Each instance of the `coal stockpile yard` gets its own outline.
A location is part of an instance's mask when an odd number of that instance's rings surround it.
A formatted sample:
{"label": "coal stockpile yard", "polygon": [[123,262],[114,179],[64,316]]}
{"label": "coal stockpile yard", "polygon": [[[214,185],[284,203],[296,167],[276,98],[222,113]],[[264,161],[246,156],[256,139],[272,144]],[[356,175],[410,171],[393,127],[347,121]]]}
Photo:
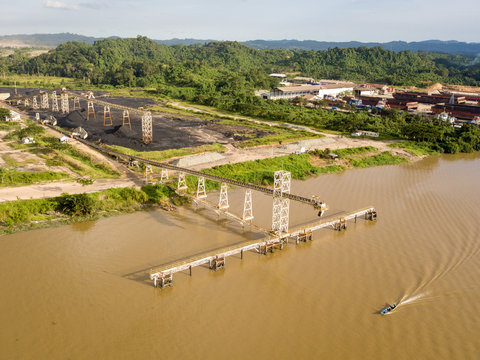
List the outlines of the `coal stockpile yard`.
{"label": "coal stockpile yard", "polygon": [[[274,131],[267,131],[250,126],[239,124],[226,123],[219,119],[212,119],[206,120],[199,117],[181,114],[163,113],[152,113],[152,141],[146,144],[142,140],[142,115],[153,106],[158,104],[153,98],[110,96],[108,92],[102,91],[94,92],[93,104],[94,110],[88,110],[87,100],[88,92],[84,91],[69,91],[69,112],[64,114],[60,111],[52,112],[53,102],[51,95],[52,90],[46,90],[35,88],[18,88],[18,95],[14,96],[14,88],[0,88],[0,92],[11,92],[11,98],[34,97],[39,101],[41,91],[49,93],[49,109],[38,108],[34,110],[30,107],[26,108],[23,104],[18,105],[33,117],[38,113],[41,119],[47,119],[53,115],[57,120],[57,125],[67,130],[72,130],[80,127],[87,132],[89,140],[101,144],[121,146],[139,151],[153,151],[193,147],[215,143],[235,145],[252,138],[260,138],[274,134]],[[124,122],[123,109],[129,109],[130,124]],[[73,110],[75,96],[77,96],[77,110]],[[60,102],[61,91],[57,91],[57,101]],[[109,113],[105,112],[107,104],[111,104]],[[78,108],[78,99],[80,103]]]}
{"label": "coal stockpile yard", "polygon": [[153,142],[145,145],[142,141],[142,127],[140,115],[130,114],[131,129],[128,125],[122,125],[122,112],[112,108],[111,113],[113,124],[112,126],[103,126],[103,110],[97,112],[95,119],[91,114],[89,120],[87,120],[87,111],[84,109],[74,111],[63,117],[57,117],[59,126],[68,129],[73,129],[78,127],[82,127],[87,131],[89,140],[110,145],[117,145],[130,148],[136,150],[147,151],[171,149],[196,146],[217,142],[226,142],[227,139],[223,134],[206,129],[206,122],[202,120],[193,118],[187,119],[171,116],[159,115],[153,114]]}

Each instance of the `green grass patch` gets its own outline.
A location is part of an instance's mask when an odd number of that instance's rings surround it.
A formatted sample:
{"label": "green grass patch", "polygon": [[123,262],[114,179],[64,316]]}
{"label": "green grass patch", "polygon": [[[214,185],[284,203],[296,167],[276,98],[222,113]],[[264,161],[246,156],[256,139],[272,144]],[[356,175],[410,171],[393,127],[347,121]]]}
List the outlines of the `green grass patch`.
{"label": "green grass patch", "polygon": [[90,155],[82,152],[70,144],[66,143],[61,143],[56,137],[46,137],[38,138],[38,144],[43,146],[46,148],[34,152],[46,159],[47,165],[54,166],[63,165],[69,167],[71,170],[84,177],[99,178],[117,178],[119,175],[118,171],[102,163],[93,160]]}
{"label": "green grass patch", "polygon": [[416,156],[433,155],[439,155],[440,153],[437,146],[436,148],[432,143],[425,142],[400,141],[402,142],[397,142],[389,145],[389,147],[396,148],[400,148]]}
{"label": "green grass patch", "polygon": [[34,138],[45,133],[45,129],[42,127],[33,123],[31,123],[26,127],[20,130],[20,128],[10,132],[4,138],[4,140],[19,140],[25,137],[34,137]]}
{"label": "green grass patch", "polygon": [[133,156],[137,156],[149,160],[160,161],[176,157],[184,156],[202,153],[207,152],[226,152],[228,148],[218,143],[214,143],[212,144],[207,144],[195,147],[191,147],[175,149],[171,149],[160,151],[147,151],[143,152],[115,145],[108,145],[107,147],[115,151],[128,155]]}
{"label": "green grass patch", "polygon": [[333,153],[337,155],[338,155],[339,158],[343,158],[348,156],[366,153],[366,152],[370,152],[377,151],[378,149],[372,146],[368,146],[364,147],[348,148],[341,149],[331,150],[328,148],[324,150],[321,150],[317,149],[309,153],[320,157],[326,157],[329,153]]}
{"label": "green grass patch", "polygon": [[324,174],[329,173],[333,173],[340,172],[346,169],[344,168],[346,167],[339,165],[331,165],[323,167],[318,167],[318,173]]}
{"label": "green grass patch", "polygon": [[273,184],[274,172],[283,169],[291,172],[293,179],[304,179],[309,176],[318,174],[322,172],[319,167],[314,166],[309,162],[310,154],[298,154],[260,160],[250,161],[240,163],[217,166],[203,171],[204,172],[210,174],[259,185],[268,185]]}
{"label": "green grass patch", "polygon": [[399,156],[393,155],[387,151],[380,154],[373,155],[359,159],[350,159],[351,164],[355,167],[359,167],[362,168],[375,166],[388,165],[394,165],[406,162],[406,159]]}
{"label": "green grass patch", "polygon": [[20,123],[16,122],[8,121],[3,121],[3,119],[0,119],[0,130],[6,130],[11,131],[16,130],[20,128]]}
{"label": "green grass patch", "polygon": [[56,199],[39,199],[37,200],[26,200],[0,203],[0,221],[3,223],[1,227],[6,228],[16,225],[26,223],[32,220],[34,216],[44,215],[48,212],[54,211],[56,207],[57,203]]}
{"label": "green grass patch", "polygon": [[16,168],[20,166],[20,164],[18,161],[7,155],[2,155],[2,158],[5,163],[6,163],[7,167]]}
{"label": "green grass patch", "polygon": [[53,181],[70,178],[70,176],[66,173],[49,171],[43,172],[30,172],[18,171],[10,169],[2,168],[0,171],[0,186],[18,186],[36,183]]}

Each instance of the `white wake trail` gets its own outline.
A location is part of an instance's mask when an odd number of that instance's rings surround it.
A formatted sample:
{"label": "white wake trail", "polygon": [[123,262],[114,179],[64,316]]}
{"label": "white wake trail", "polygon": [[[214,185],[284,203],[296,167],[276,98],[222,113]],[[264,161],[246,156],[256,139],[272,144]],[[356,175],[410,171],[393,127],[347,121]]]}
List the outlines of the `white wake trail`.
{"label": "white wake trail", "polygon": [[411,297],[406,296],[401,299],[398,305],[403,305],[414,302],[419,299],[424,297],[428,294],[426,293],[422,293]]}

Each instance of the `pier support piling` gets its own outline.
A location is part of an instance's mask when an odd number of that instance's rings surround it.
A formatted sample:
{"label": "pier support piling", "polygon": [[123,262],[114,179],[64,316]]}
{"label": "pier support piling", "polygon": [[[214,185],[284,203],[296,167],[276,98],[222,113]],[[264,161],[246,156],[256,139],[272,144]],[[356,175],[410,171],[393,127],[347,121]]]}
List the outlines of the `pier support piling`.
{"label": "pier support piling", "polygon": [[347,225],[346,220],[345,218],[340,218],[338,222],[336,223],[335,224],[335,230],[340,231],[345,230],[347,229]]}
{"label": "pier support piling", "polygon": [[150,112],[145,112],[145,113],[142,117],[142,141],[146,144],[150,144],[153,140],[152,117],[151,112]]}
{"label": "pier support piling", "polygon": [[277,234],[288,233],[289,223],[289,205],[290,199],[283,197],[283,194],[290,193],[291,181],[291,173],[287,171],[281,170],[274,173],[274,182],[273,201],[272,224],[272,232]]}
{"label": "pier support piling", "polygon": [[60,98],[61,96],[61,109],[63,114],[69,113],[69,104],[68,95],[66,92],[62,92]]}
{"label": "pier support piling", "polygon": [[229,208],[228,197],[228,186],[226,183],[222,183],[221,185],[221,189],[220,193],[219,202],[217,208],[221,210],[223,209],[227,209]]}
{"label": "pier support piling", "polygon": [[87,104],[87,120],[91,119],[90,118],[91,113],[92,114],[94,119],[96,119],[95,109],[94,107],[94,103],[92,101],[88,101]]}
{"label": "pier support piling", "polygon": [[87,120],[91,119],[90,118],[90,114],[93,114],[93,118],[96,119],[94,104],[92,100],[95,98],[93,92],[89,92],[87,95],[87,100],[88,98],[87,105]]}
{"label": "pier support piling", "polygon": [[76,110],[80,110],[80,101],[79,97],[74,97],[73,100],[73,108],[74,112]]}
{"label": "pier support piling", "polygon": [[131,125],[129,111],[127,110],[123,110],[122,119],[122,126],[124,126],[128,125],[131,130]]}
{"label": "pier support piling", "polygon": [[40,105],[41,109],[48,109],[49,107],[48,97],[48,93],[43,93],[40,98],[41,100]]}
{"label": "pier support piling", "polygon": [[145,178],[145,184],[147,185],[153,182],[153,175],[152,177],[153,171],[152,166],[146,164],[144,172]]}
{"label": "pier support piling", "polygon": [[113,124],[112,118],[111,115],[110,106],[104,106],[104,114],[103,125],[106,126],[112,126]]}
{"label": "pier support piling", "polygon": [[203,177],[198,177],[197,189],[196,198],[198,199],[202,198],[206,198],[207,196],[205,188],[205,178]]}
{"label": "pier support piling", "polygon": [[253,220],[253,209],[252,194],[251,189],[246,189],[245,193],[244,206],[242,220],[246,222]]}
{"label": "pier support piling", "polygon": [[177,187],[177,192],[179,193],[188,189],[188,187],[186,183],[185,173],[179,173]]}
{"label": "pier support piling", "polygon": [[366,213],[365,214],[365,219],[368,220],[372,221],[377,220],[377,212],[374,210],[372,210]]}
{"label": "pier support piling", "polygon": [[219,255],[217,255],[214,259],[210,261],[210,269],[217,271],[225,267],[225,256]]}
{"label": "pier support piling", "polygon": [[162,184],[164,180],[168,180],[169,178],[169,174],[168,169],[166,169],[162,168],[161,171],[161,178],[160,180]]}
{"label": "pier support piling", "polygon": [[56,91],[53,91],[52,94],[52,112],[59,112],[59,108],[57,95]]}

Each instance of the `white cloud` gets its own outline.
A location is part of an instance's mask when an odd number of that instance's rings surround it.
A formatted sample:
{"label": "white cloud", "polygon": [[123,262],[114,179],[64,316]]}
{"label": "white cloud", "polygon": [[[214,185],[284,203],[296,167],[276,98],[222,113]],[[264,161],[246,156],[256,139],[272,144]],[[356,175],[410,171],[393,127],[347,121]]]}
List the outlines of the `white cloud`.
{"label": "white cloud", "polygon": [[50,0],[46,0],[43,2],[43,6],[48,8],[52,8],[66,10],[79,10],[79,7],[75,5],[66,4],[66,3],[60,1]]}

